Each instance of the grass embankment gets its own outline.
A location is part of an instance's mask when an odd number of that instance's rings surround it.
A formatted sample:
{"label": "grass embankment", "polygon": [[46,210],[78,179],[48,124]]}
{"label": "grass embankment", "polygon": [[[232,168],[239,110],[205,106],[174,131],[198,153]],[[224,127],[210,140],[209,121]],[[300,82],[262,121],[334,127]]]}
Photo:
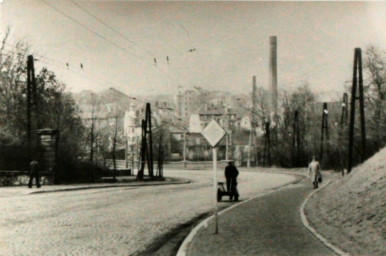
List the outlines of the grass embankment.
{"label": "grass embankment", "polygon": [[353,255],[386,255],[386,181],[386,147],[370,159],[353,169],[351,173],[343,177],[337,175],[330,185],[312,197],[306,207],[306,213],[311,225],[315,227],[318,231],[332,243],[347,252]]}

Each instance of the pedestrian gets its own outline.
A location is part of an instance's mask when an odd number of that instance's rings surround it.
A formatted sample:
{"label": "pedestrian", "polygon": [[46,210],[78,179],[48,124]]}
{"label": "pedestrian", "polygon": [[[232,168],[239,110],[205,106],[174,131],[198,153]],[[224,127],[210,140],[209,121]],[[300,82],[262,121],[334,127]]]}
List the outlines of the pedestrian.
{"label": "pedestrian", "polygon": [[229,161],[228,164],[228,165],[225,169],[225,174],[227,189],[227,191],[231,193],[230,199],[232,200],[233,196],[235,196],[235,200],[237,201],[239,196],[237,189],[237,177],[239,173],[239,172],[235,166],[233,161]]}
{"label": "pedestrian", "polygon": [[33,180],[34,177],[36,180],[36,184],[37,188],[40,188],[41,186],[40,182],[39,167],[39,163],[36,159],[35,156],[30,163],[29,166],[29,180],[28,187],[31,188],[32,188]]}
{"label": "pedestrian", "polygon": [[318,177],[321,176],[321,172],[320,174],[321,169],[320,164],[317,160],[315,156],[313,156],[312,160],[309,165],[308,169],[308,173],[310,178],[313,183],[314,189],[318,188]]}

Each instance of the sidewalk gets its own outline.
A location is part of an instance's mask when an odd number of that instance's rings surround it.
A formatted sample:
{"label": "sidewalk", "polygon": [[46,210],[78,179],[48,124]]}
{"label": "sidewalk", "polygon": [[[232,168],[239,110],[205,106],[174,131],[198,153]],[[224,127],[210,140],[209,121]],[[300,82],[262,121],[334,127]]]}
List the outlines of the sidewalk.
{"label": "sidewalk", "polygon": [[84,190],[89,189],[110,188],[119,187],[128,187],[149,186],[166,185],[181,184],[185,184],[190,182],[189,180],[166,177],[164,181],[151,181],[147,180],[143,181],[136,181],[136,176],[125,176],[121,177],[117,177],[118,182],[114,183],[110,182],[100,183],[71,184],[69,185],[43,185],[38,189],[34,184],[33,188],[29,188],[25,185],[26,186],[18,186],[0,187],[0,197],[4,197],[24,195],[32,194],[57,192],[68,191]]}
{"label": "sidewalk", "polygon": [[303,226],[299,212],[300,206],[308,194],[313,191],[311,183],[303,181],[290,187],[243,203],[219,216],[219,234],[214,234],[214,225],[213,220],[210,220],[208,226],[200,229],[194,237],[192,242],[187,245],[186,255],[192,256],[199,255],[222,255],[220,256],[232,255],[336,255],[318,240]]}

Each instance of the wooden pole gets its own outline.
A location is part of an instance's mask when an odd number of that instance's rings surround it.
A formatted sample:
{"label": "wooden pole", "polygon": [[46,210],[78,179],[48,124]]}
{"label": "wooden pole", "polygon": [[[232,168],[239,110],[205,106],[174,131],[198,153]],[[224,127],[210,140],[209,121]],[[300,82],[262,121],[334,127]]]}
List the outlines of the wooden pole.
{"label": "wooden pole", "polygon": [[342,129],[347,123],[348,117],[348,94],[346,93],[344,93],[343,96],[342,109],[341,114],[341,118],[340,123]]}
{"label": "wooden pole", "polygon": [[154,173],[153,172],[153,157],[152,138],[152,133],[151,118],[151,114],[150,103],[147,103],[146,108],[146,122],[148,126],[148,130],[147,132],[149,135],[149,153],[148,158],[149,176],[152,177],[153,177]]}
{"label": "wooden pole", "polygon": [[250,168],[250,163],[251,147],[252,133],[252,129],[251,127],[249,135],[248,148],[248,153],[247,164],[247,168]]}
{"label": "wooden pole", "polygon": [[27,60],[27,104],[26,108],[27,112],[27,141],[28,161],[31,161],[31,149],[32,145],[31,140],[31,136],[32,132],[31,131],[32,127],[31,122],[31,90],[32,86],[31,77],[31,60],[32,56],[30,55]]}
{"label": "wooden pole", "polygon": [[366,158],[366,135],[365,122],[364,101],[363,77],[362,70],[362,63],[361,50],[362,49],[358,48],[358,57],[359,85],[359,95],[360,111],[360,115],[361,135],[361,141],[362,145],[361,150],[361,163],[362,161],[363,163]]}
{"label": "wooden pole", "polygon": [[183,151],[183,156],[184,168],[186,168],[186,130],[184,130],[184,135],[182,136],[184,136]]}
{"label": "wooden pole", "polygon": [[[353,162],[354,133],[355,113],[355,101],[358,100],[360,101],[360,114],[361,118],[360,122],[361,128],[361,150],[360,161],[363,162],[365,158],[366,148],[366,142],[365,119],[364,106],[363,83],[362,68],[361,49],[359,48],[355,48],[354,58],[353,77],[351,96],[350,121],[349,125],[348,160],[348,165],[347,172],[350,173],[352,168]],[[358,85],[359,82],[359,97],[356,96]]]}
{"label": "wooden pole", "polygon": [[329,139],[328,126],[328,110],[327,103],[323,103],[322,121],[321,134],[320,151],[320,161],[322,161],[324,153],[324,138],[325,136],[327,140]]}

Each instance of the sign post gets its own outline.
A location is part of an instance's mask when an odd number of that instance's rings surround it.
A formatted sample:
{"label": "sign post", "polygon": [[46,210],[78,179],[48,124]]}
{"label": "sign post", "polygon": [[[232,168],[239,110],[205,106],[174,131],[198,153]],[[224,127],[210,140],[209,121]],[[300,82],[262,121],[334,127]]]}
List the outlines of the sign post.
{"label": "sign post", "polygon": [[218,234],[218,218],[217,199],[217,159],[217,149],[216,147],[212,147],[213,165],[213,186],[214,198],[213,196],[214,202],[214,210],[215,228],[215,234]]}
{"label": "sign post", "polygon": [[212,148],[213,166],[213,189],[214,193],[213,197],[214,201],[214,212],[215,230],[215,234],[218,234],[218,219],[217,198],[217,150],[216,146],[227,133],[226,132],[215,120],[212,120],[205,128],[202,132],[202,134],[206,139],[208,141]]}

